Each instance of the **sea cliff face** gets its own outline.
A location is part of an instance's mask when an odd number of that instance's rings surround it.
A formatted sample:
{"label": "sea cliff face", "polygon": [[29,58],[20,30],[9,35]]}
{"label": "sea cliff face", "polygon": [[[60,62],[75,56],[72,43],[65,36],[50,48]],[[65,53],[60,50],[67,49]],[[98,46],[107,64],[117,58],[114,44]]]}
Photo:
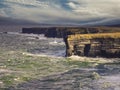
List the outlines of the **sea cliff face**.
{"label": "sea cliff face", "polygon": [[65,41],[66,41],[66,56],[76,55],[83,56],[90,56],[94,57],[98,56],[109,57],[120,57],[120,33],[98,33],[96,34],[84,34],[68,35],[68,36]]}

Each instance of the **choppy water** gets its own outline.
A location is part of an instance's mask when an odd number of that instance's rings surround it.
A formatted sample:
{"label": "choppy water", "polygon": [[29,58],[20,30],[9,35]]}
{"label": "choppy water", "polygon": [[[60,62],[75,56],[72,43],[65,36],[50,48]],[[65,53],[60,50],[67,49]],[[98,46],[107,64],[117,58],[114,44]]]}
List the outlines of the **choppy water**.
{"label": "choppy water", "polygon": [[42,36],[39,36],[39,39],[42,44],[43,41],[43,45],[41,46],[39,47],[41,48],[34,48],[27,51],[33,54],[38,54],[51,56],[60,57],[64,57],[65,55],[65,42],[64,44],[63,39],[53,38],[46,38]]}
{"label": "choppy water", "polygon": [[[15,51],[20,51],[22,50],[32,54],[44,55],[48,56],[52,56],[56,58],[57,59],[56,57],[63,57],[64,59],[65,53],[65,45],[63,41],[63,39],[53,38],[48,38],[44,37],[44,35],[25,34],[23,34],[10,32],[7,34],[0,34],[0,48],[4,48],[4,49],[12,51],[17,50]],[[114,89],[110,89],[110,88],[104,90],[119,90],[120,82],[119,78],[120,76],[120,63],[117,62],[120,61],[120,58],[102,58],[98,57],[96,58],[72,56],[71,59],[75,60],[86,61],[90,61],[92,60],[98,62],[98,61],[105,62],[114,61],[114,63],[110,64],[109,63],[105,64],[98,65],[96,68],[91,68],[87,69],[88,74],[90,70],[91,71],[94,71],[100,74],[102,77],[103,78],[98,81],[88,83],[90,84],[93,83],[93,87],[97,86],[95,87],[98,89],[93,89],[95,90],[103,90],[98,88],[101,88],[102,83],[110,83]],[[80,69],[75,69],[77,70],[72,70],[72,74],[71,72],[71,71],[66,74],[61,74],[63,75],[59,77],[65,77],[67,82],[68,78],[69,79],[75,79],[78,84],[82,81],[80,79],[78,83],[78,81],[79,75],[82,73],[78,70]],[[78,76],[77,78],[75,77],[74,76],[76,74],[76,71]],[[71,76],[71,73],[73,76],[73,77],[69,78],[68,75]],[[83,70],[84,71],[86,71],[85,67]],[[39,84],[39,82],[36,83]],[[88,89],[91,90],[93,90],[92,89]],[[82,89],[85,90],[87,89]],[[71,90],[73,90],[72,88]],[[115,84],[117,85],[114,85]]]}
{"label": "choppy water", "polygon": [[20,49],[28,50],[27,51],[28,53],[37,54],[49,56],[62,57],[66,56],[65,55],[65,44],[62,38],[48,38],[43,36],[45,35],[40,34],[42,35],[32,34],[25,34],[13,32],[9,32],[6,34],[1,34],[0,36],[3,38],[0,38],[0,43],[3,43],[0,46],[2,47],[6,47],[11,49],[12,50],[17,49],[15,50]]}

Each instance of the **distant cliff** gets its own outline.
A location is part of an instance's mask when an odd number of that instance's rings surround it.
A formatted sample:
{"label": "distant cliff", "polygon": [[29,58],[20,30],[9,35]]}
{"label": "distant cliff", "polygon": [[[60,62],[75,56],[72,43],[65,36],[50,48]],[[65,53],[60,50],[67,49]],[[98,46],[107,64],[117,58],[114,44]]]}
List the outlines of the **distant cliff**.
{"label": "distant cliff", "polygon": [[39,34],[43,34],[47,37],[52,37],[63,38],[67,36],[67,35],[80,34],[95,33],[101,33],[116,32],[120,32],[120,28],[112,27],[39,27],[37,28],[24,28],[22,29],[22,33],[28,33]]}

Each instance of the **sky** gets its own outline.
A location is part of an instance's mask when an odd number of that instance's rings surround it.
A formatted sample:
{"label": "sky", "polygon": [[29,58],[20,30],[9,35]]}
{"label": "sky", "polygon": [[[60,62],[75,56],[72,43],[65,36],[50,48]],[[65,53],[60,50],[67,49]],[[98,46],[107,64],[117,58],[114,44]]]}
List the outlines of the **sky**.
{"label": "sky", "polygon": [[5,22],[7,23],[14,22],[14,23],[20,21],[21,23],[26,22],[32,22],[40,24],[61,24],[66,25],[64,24],[78,25],[82,25],[107,24],[119,24],[120,18],[120,0],[0,0],[0,23]]}

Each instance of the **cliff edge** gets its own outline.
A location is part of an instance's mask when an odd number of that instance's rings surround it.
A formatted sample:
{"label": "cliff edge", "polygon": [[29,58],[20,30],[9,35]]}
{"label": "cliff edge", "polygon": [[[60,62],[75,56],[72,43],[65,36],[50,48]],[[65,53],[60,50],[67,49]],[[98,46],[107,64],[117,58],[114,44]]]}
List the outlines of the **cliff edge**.
{"label": "cliff edge", "polygon": [[90,56],[94,57],[98,56],[107,57],[119,57],[120,59],[120,32],[116,33],[103,33],[87,34],[82,34],[68,35],[68,36],[65,41],[66,41],[66,56],[76,55],[81,56]]}

